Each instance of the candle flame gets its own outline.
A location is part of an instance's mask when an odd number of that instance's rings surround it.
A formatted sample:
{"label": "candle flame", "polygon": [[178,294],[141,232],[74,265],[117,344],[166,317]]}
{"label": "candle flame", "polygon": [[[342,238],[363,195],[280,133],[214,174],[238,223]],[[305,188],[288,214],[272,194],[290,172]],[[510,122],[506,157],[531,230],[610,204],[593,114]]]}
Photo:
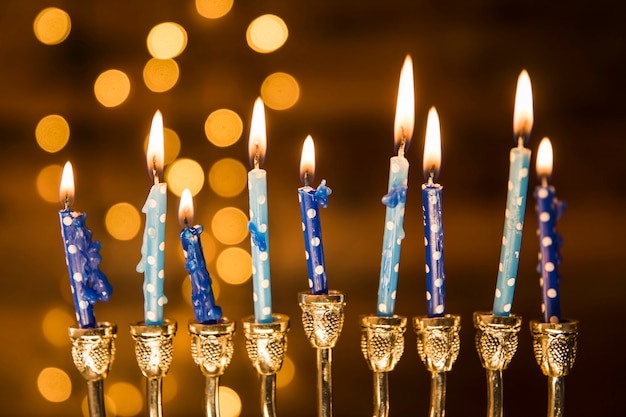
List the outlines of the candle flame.
{"label": "candle flame", "polygon": [[536,169],[537,175],[541,178],[547,177],[551,176],[553,168],[553,148],[550,140],[548,137],[544,137],[541,141],[538,149],[537,156]]}
{"label": "candle flame", "polygon": [[255,100],[252,114],[249,141],[248,145],[250,162],[256,169],[262,163],[265,157],[267,143],[264,104],[260,97]]}
{"label": "candle flame", "polygon": [[423,169],[425,178],[428,180],[432,178],[432,181],[436,180],[439,174],[441,163],[441,159],[442,155],[441,150],[441,137],[439,117],[436,109],[433,105],[429,110],[426,128],[426,134],[423,159]]}
{"label": "candle flame", "polygon": [[182,227],[185,227],[189,224],[193,224],[194,209],[193,206],[193,199],[191,193],[189,189],[185,188],[181,195],[179,206],[178,215],[179,221]]}
{"label": "candle flame", "polygon": [[313,181],[315,172],[315,150],[313,138],[309,134],[305,140],[303,144],[300,163],[300,173],[301,179],[306,187]]}
{"label": "candle flame", "polygon": [[415,106],[414,89],[413,62],[410,55],[406,55],[401,72],[399,84],[394,125],[394,147],[399,150],[399,154],[403,154],[408,147],[413,134]]}
{"label": "candle flame", "polygon": [[533,110],[533,102],[531,81],[527,71],[523,69],[518,78],[515,100],[514,113],[514,130],[515,138],[518,143],[522,140],[522,144],[527,140],[530,135],[534,121]]}
{"label": "candle flame", "polygon": [[68,160],[63,169],[61,181],[59,190],[59,194],[60,202],[64,205],[66,209],[73,203],[75,190],[74,177],[72,164]]}
{"label": "candle flame", "polygon": [[156,184],[159,182],[159,178],[162,178],[164,163],[164,137],[163,120],[161,112],[157,110],[152,120],[151,128],[149,137],[147,153],[146,153],[148,169]]}

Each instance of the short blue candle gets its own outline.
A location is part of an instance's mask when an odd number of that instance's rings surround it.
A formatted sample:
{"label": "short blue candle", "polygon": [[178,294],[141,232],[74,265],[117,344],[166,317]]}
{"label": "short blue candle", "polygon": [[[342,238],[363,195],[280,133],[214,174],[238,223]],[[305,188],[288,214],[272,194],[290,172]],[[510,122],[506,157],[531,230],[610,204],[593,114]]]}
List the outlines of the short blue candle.
{"label": "short blue candle", "polygon": [[106,277],[99,269],[101,258],[99,251],[101,247],[100,242],[92,240],[92,232],[85,226],[86,214],[69,210],[69,203],[72,197],[74,185],[71,164],[67,162],[63,172],[63,179],[61,187],[61,197],[65,204],[65,209],[59,212],[61,231],[64,244],[67,265],[78,325],[81,328],[95,328],[97,324],[93,310],[93,305],[98,301],[108,301],[111,294],[112,288]]}

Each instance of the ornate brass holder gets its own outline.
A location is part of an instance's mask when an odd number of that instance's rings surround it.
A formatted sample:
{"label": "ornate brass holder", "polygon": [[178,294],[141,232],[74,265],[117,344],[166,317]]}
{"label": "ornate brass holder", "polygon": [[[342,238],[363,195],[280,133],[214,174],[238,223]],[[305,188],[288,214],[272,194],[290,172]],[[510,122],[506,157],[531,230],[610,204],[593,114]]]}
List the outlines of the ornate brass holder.
{"label": "ornate brass holder", "polygon": [[569,321],[558,323],[543,323],[536,321],[530,321],[530,327],[533,338],[534,356],[544,375],[548,376],[548,417],[564,417],[564,377],[569,374],[576,358],[579,321]]}
{"label": "ornate brass holder", "polygon": [[393,370],[404,352],[404,335],[407,319],[401,316],[383,317],[372,315],[365,315],[360,317],[361,333],[361,349],[364,357],[369,367],[373,372],[374,380],[374,389],[373,402],[374,408],[373,417],[385,417],[389,415],[389,403],[388,372]]}
{"label": "ornate brass holder", "polygon": [[87,381],[88,397],[88,407],[90,417],[106,417],[103,388],[104,380],[107,376],[113,361],[115,353],[114,339],[116,338],[117,327],[114,323],[102,322],[95,328],[87,328],[69,327],[69,334],[72,344],[72,359],[77,369]]}

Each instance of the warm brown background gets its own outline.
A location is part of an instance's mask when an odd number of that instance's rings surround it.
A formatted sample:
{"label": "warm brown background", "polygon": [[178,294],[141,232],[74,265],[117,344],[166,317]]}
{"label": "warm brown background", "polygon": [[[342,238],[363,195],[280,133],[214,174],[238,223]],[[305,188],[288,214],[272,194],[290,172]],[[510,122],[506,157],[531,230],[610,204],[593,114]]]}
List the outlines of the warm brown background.
{"label": "warm brown background", "polygon": [[[322,218],[330,286],[347,294],[346,328],[334,353],[334,409],[337,416],[365,416],[371,413],[371,375],[359,351],[358,315],[375,310],[384,209],[379,201],[386,188],[397,80],[405,53],[413,54],[417,97],[416,136],[407,156],[412,163],[397,307],[397,313],[410,317],[425,313],[420,193],[422,140],[428,106],[437,105],[442,122],[444,158],[440,181],[444,186],[448,311],[462,315],[462,351],[448,383],[448,416],[469,417],[486,413],[485,378],[473,345],[472,311],[491,309],[501,239],[515,82],[520,69],[528,68],[534,88],[536,122],[530,147],[535,151],[541,136],[551,136],[555,150],[555,187],[569,208],[559,227],[564,237],[562,299],[564,316],[581,320],[579,357],[567,383],[567,416],[618,415],[624,413],[622,308],[624,304],[625,154],[624,149],[626,46],[623,9],[616,1],[560,2],[482,0],[458,7],[449,2],[403,0],[346,2],[237,1],[229,15],[212,23],[195,15],[192,1],[128,1],[122,2],[16,1],[0,3],[0,94],[1,184],[0,229],[1,267],[0,312],[5,321],[0,358],[0,414],[8,416],[78,416],[84,385],[71,363],[69,348],[51,347],[42,336],[41,321],[47,309],[60,306],[72,312],[61,277],[66,274],[56,212],[60,207],[42,201],[35,189],[35,177],[43,166],[72,159],[81,184],[79,209],[89,212],[89,226],[103,245],[103,265],[116,291],[110,303],[96,307],[97,317],[119,323],[118,352],[108,383],[123,381],[142,384],[127,326],[142,318],[141,275],[134,273],[142,238],[120,243],[108,237],[102,219],[110,204],[126,200],[141,208],[148,188],[142,145],[153,111],[159,107],[183,141],[181,156],[193,157],[206,166],[225,155],[246,161],[245,141],[221,150],[204,140],[203,125],[208,113],[223,106],[239,112],[246,125],[262,79],[276,70],[294,74],[301,86],[300,102],[287,112],[268,111],[269,153],[264,167],[268,170],[274,310],[292,316],[289,353],[296,365],[296,379],[278,393],[278,412],[284,416],[314,416],[315,353],[303,336],[295,293],[307,289],[296,193],[300,144],[308,132],[316,138],[319,178],[327,178],[334,192]],[[518,352],[505,376],[505,410],[508,417],[545,415],[546,380],[534,362],[527,320],[540,317],[534,211],[529,203],[514,310],[525,318]],[[167,416],[200,415],[203,380],[191,362],[184,325],[193,313],[179,294],[184,271],[178,252],[178,223],[169,217],[166,295],[171,295],[165,314],[182,324],[171,372],[178,380],[178,395],[164,406]],[[141,84],[141,70],[149,57],[144,40],[151,26],[164,21],[179,21],[190,34],[187,49],[179,59],[181,80],[171,92],[155,95]],[[391,416],[427,415],[429,378],[418,358],[413,331],[407,331],[405,356],[391,376]],[[288,42],[274,54],[258,55],[245,44],[245,29],[250,21],[262,13],[275,13],[285,20],[290,30]],[[243,416],[258,415],[258,380],[244,353],[244,335],[236,333],[236,356],[222,381],[243,396]],[[91,90],[95,77],[107,68],[119,68],[130,74],[134,87],[130,98],[120,107],[108,110],[97,103]],[[72,33],[63,44],[53,47],[40,44],[33,35],[32,20],[42,8],[53,5],[64,8],[72,16]],[[62,113],[73,129],[69,145],[59,154],[46,154],[35,144],[34,129],[41,116]],[[73,379],[74,391],[69,401],[53,405],[37,393],[36,374],[46,366],[63,367]],[[223,286],[220,302],[228,316],[236,320],[252,313],[251,285]],[[205,209],[195,220],[206,224],[218,208],[229,204],[248,210],[246,196],[222,200],[205,188],[195,201]],[[177,198],[170,196],[170,214],[175,212]]]}

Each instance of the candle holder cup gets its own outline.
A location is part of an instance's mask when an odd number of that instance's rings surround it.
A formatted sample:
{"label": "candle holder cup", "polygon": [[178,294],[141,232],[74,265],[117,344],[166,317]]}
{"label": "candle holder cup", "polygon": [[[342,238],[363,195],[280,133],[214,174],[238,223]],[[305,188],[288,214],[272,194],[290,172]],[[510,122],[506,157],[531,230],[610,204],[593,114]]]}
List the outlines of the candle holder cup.
{"label": "candle holder cup", "polygon": [[389,402],[388,373],[393,370],[401,358],[404,351],[404,336],[407,321],[406,317],[396,315],[388,317],[373,315],[364,315],[360,317],[361,335],[361,350],[368,365],[373,374],[374,396],[373,394],[374,417],[386,417],[389,413]]}
{"label": "candle holder cup", "polygon": [[261,408],[263,417],[276,417],[275,405],[276,399],[276,374],[282,367],[287,348],[287,333],[289,329],[289,317],[282,314],[272,314],[272,323],[256,323],[253,315],[242,319],[244,332],[246,339],[246,348],[249,359],[261,378]]}
{"label": "candle holder cup", "polygon": [[533,338],[533,345],[535,358],[543,373],[548,379],[548,417],[564,417],[564,377],[569,374],[576,358],[579,321],[572,320],[558,323],[544,323],[536,321],[530,321],[530,327]]}
{"label": "candle holder cup", "polygon": [[82,376],[87,380],[88,398],[88,408],[90,417],[106,417],[104,402],[104,380],[107,376],[113,362],[115,353],[115,346],[114,342],[117,332],[117,327],[114,323],[101,322],[94,328],[69,327],[69,334],[72,344],[72,358],[75,366]]}
{"label": "candle holder cup", "polygon": [[345,298],[342,293],[335,291],[329,291],[328,294],[317,295],[306,292],[299,293],[299,304],[302,310],[302,320],[304,331],[312,347],[317,348],[317,401],[318,417],[328,417],[332,415],[332,350],[335,346],[342,330],[344,319],[343,309],[345,305]]}

